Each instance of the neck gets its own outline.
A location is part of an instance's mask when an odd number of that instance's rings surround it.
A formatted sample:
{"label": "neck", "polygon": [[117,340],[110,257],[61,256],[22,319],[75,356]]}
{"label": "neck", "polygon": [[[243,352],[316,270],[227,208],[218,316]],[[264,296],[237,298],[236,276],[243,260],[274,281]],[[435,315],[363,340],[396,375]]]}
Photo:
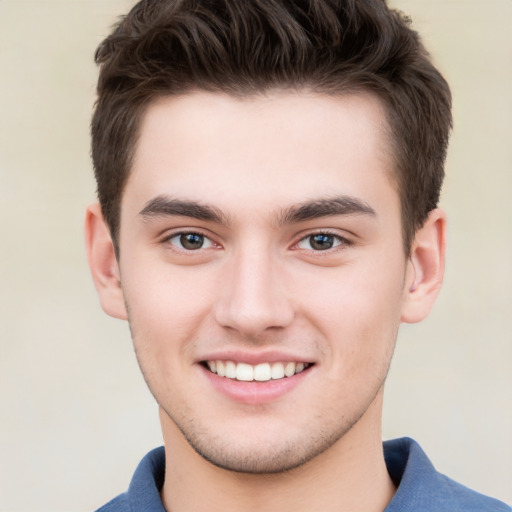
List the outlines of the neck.
{"label": "neck", "polygon": [[170,512],[238,512],[242,510],[249,512],[269,512],[277,510],[284,512],[304,512],[314,510],[326,512],[382,512],[390,501],[395,491],[386,469],[382,448],[380,425],[381,401],[380,396],[353,428],[327,450],[299,468],[283,473],[264,475],[258,475],[232,472],[215,466],[198,455],[191,447],[169,417],[161,410],[161,417],[166,453],[166,478],[161,494],[165,509]]}

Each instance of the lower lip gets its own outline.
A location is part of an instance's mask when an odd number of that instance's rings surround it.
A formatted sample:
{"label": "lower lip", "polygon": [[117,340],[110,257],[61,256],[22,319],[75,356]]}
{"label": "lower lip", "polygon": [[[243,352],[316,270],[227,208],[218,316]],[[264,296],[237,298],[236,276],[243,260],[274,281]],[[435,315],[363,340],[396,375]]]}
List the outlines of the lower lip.
{"label": "lower lip", "polygon": [[213,373],[201,366],[203,372],[215,390],[232,400],[245,404],[254,405],[268,403],[278,399],[290,392],[306,378],[312,370],[312,366],[291,377],[260,382],[258,381],[245,382],[219,376]]}

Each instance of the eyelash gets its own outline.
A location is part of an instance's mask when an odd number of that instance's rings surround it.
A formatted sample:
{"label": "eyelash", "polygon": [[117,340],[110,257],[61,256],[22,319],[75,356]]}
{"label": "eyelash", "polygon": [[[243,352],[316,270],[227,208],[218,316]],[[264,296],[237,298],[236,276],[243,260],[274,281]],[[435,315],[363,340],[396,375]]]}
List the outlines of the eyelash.
{"label": "eyelash", "polygon": [[326,230],[314,231],[309,233],[301,238],[294,246],[300,249],[299,244],[313,237],[318,236],[323,236],[330,237],[334,238],[337,244],[332,247],[325,249],[321,250],[309,249],[304,249],[316,255],[321,255],[324,253],[331,253],[337,250],[341,250],[346,247],[353,245],[353,242],[345,237],[338,234],[328,229],[324,229]]}
{"label": "eyelash", "polygon": [[[353,242],[342,236],[329,230],[322,230],[308,233],[308,234],[300,238],[292,247],[294,250],[301,249],[320,255],[323,253],[330,253],[334,251],[339,250],[352,245]],[[170,245],[173,249],[184,252],[191,253],[198,252],[202,249],[218,248],[219,246],[207,235],[199,231],[182,231],[173,233],[162,240],[162,243]],[[299,246],[300,244],[315,237],[332,237],[334,240],[334,245],[325,249],[304,248]],[[188,235],[201,237],[203,244],[199,247],[194,249],[183,247],[183,240],[180,238]],[[178,239],[181,247],[178,247],[172,243],[172,239]],[[208,242],[207,247],[204,247],[204,242]]]}
{"label": "eyelash", "polygon": [[[193,253],[202,249],[207,249],[218,246],[209,236],[199,231],[192,231],[182,231],[173,233],[163,239],[162,242],[163,244],[167,244],[173,247],[173,249],[180,251]],[[182,247],[178,247],[174,244],[172,242],[173,239],[179,239],[188,235],[189,236],[197,236],[202,238],[203,244],[207,241],[209,242],[207,247],[202,246],[195,249],[188,249],[184,247],[182,241],[179,242]]]}

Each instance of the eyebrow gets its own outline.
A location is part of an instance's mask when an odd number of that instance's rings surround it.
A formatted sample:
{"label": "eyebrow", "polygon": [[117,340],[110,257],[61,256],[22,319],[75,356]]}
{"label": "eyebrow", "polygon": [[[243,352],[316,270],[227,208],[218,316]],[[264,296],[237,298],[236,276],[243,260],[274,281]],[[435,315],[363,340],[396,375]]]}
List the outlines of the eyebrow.
{"label": "eyebrow", "polygon": [[175,216],[183,216],[205,221],[209,221],[221,224],[228,224],[230,219],[219,209],[215,207],[207,205],[203,205],[195,201],[174,199],[167,196],[157,196],[146,203],[144,207],[138,214],[145,218]]}
{"label": "eyebrow", "polygon": [[[324,217],[340,215],[363,215],[376,216],[375,210],[365,202],[357,198],[343,195],[330,198],[325,198],[307,201],[281,210],[277,216],[277,225],[291,224]],[[138,214],[145,218],[175,216],[182,216],[204,221],[208,221],[226,225],[230,224],[228,216],[216,207],[202,204],[196,201],[176,199],[162,195],[149,200]]]}
{"label": "eyebrow", "polygon": [[343,195],[330,198],[308,201],[285,209],[279,214],[278,221],[279,224],[290,224],[329,216],[344,215],[366,215],[376,217],[376,211],[367,203],[357,198]]}

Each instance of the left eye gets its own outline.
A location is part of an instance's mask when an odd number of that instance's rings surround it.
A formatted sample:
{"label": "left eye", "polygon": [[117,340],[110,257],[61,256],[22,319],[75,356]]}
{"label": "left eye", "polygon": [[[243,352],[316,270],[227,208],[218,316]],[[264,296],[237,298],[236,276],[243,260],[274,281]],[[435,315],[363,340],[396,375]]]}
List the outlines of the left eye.
{"label": "left eye", "polygon": [[308,236],[299,241],[297,245],[300,249],[312,250],[317,251],[324,251],[340,245],[343,243],[342,237],[326,233],[317,233]]}
{"label": "left eye", "polygon": [[213,246],[212,242],[209,238],[204,235],[197,233],[189,232],[191,233],[180,233],[175,235],[168,239],[169,243],[177,247],[188,251],[192,251],[200,249],[204,249]]}

